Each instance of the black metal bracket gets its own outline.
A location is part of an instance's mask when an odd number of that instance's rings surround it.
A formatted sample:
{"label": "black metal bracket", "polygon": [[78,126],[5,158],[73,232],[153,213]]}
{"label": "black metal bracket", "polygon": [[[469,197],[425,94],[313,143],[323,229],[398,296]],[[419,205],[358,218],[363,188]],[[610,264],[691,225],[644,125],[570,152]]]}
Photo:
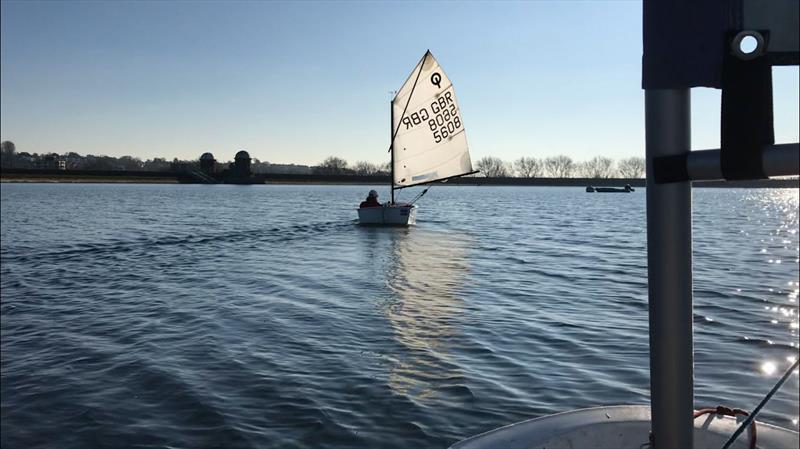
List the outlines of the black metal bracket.
{"label": "black metal bracket", "polygon": [[[764,56],[746,57],[736,51],[726,51],[723,63],[722,80],[721,131],[721,165],[724,179],[731,180],[763,179],[767,177],[764,172],[762,162],[762,148],[774,144],[772,73],[772,66]],[[764,47],[768,46],[770,34],[768,30],[760,30],[754,34],[760,36],[763,41],[759,46]],[[731,32],[726,40],[732,46],[736,46],[742,32]]]}
{"label": "black metal bracket", "polygon": [[653,158],[653,164],[654,178],[655,182],[659,184],[686,181],[690,180],[688,169],[688,152],[678,155],[657,157]]}

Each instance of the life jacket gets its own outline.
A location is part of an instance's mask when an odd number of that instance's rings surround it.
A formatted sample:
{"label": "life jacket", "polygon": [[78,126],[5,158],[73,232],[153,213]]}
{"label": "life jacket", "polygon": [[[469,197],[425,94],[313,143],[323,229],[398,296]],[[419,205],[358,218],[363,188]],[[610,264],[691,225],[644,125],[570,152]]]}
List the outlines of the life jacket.
{"label": "life jacket", "polygon": [[373,197],[368,197],[366,201],[361,202],[359,207],[361,208],[374,207],[380,207],[381,205],[377,200],[377,199]]}

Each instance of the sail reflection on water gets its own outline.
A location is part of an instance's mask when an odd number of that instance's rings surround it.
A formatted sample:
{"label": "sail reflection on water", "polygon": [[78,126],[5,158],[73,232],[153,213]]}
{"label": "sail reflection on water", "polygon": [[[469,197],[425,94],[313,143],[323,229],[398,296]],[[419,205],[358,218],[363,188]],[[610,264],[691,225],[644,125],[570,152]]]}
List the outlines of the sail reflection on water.
{"label": "sail reflection on water", "polygon": [[394,296],[385,306],[384,312],[394,332],[394,338],[401,347],[389,374],[389,384],[392,390],[415,401],[435,401],[443,396],[462,395],[470,396],[469,390],[464,384],[464,377],[453,355],[453,350],[457,348],[461,337],[459,333],[464,307],[461,295],[469,268],[467,254],[470,244],[469,236],[448,233],[434,232],[422,229],[414,229],[408,232],[392,233],[392,257],[389,267],[387,285]]}

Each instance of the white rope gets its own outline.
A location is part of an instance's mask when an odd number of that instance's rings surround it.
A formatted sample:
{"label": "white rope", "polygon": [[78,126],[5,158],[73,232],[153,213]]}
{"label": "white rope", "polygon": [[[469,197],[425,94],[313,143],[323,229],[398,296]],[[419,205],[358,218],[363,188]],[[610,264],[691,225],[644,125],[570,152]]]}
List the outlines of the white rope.
{"label": "white rope", "polygon": [[425,189],[413,199],[410,203],[410,204],[414,204],[417,201],[428,192],[429,189],[433,187],[433,184]]}
{"label": "white rope", "polygon": [[750,424],[761,410],[772,397],[782,386],[790,376],[794,369],[796,369],[800,363],[800,358],[792,364],[792,365],[784,374],[781,378],[747,418],[742,423],[739,427],[721,449],[728,449],[733,443]]}

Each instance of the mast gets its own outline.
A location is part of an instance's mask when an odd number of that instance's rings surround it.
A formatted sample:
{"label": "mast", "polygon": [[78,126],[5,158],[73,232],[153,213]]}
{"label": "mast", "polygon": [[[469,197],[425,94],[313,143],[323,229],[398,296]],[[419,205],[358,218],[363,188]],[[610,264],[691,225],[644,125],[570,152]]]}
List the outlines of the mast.
{"label": "mast", "polygon": [[390,151],[391,155],[390,168],[390,181],[391,203],[389,204],[394,204],[394,145],[393,147],[395,133],[394,129],[393,118],[393,98],[390,102]]}
{"label": "mast", "polygon": [[[394,141],[400,126],[399,121],[396,129],[394,126],[393,112],[393,103],[397,93],[396,92],[394,97],[390,100],[390,130],[391,174],[390,186],[391,196],[391,204],[394,204]],[[426,59],[430,53],[428,49],[419,63],[419,69],[402,114],[401,115],[401,120],[405,115],[417,85]]]}

